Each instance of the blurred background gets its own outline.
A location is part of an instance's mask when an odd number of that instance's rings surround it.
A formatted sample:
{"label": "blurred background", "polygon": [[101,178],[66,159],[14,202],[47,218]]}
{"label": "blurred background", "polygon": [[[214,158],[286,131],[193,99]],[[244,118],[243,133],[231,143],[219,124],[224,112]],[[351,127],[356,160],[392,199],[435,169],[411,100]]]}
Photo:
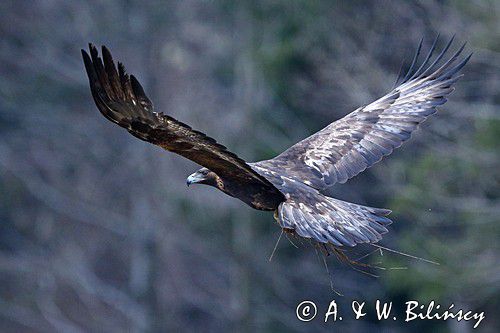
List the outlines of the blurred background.
{"label": "blurred background", "polygon": [[[496,1],[199,1],[1,1],[0,6],[0,332],[99,332],[246,331],[285,332],[326,331],[471,332],[472,322],[440,321],[403,322],[403,302],[414,299],[486,312],[479,331],[498,332],[499,285],[500,177],[500,115],[498,108],[500,97],[500,2]],[[368,247],[348,250],[349,257],[381,268],[351,267],[331,256],[324,259],[311,245],[282,238],[272,259],[268,261],[281,231],[270,213],[256,211],[206,185],[186,188],[185,177],[199,168],[194,163],[138,140],[103,118],[92,101],[79,50],[89,42],[106,45],[142,83],[158,109],[214,137],[250,162],[269,158],[336,119],[386,93],[391,88],[403,59],[410,60],[421,36],[426,50],[439,31],[441,48],[454,33],[475,53],[447,104],[415,133],[412,140],[380,163],[344,185],[334,186],[329,195],[367,205],[392,209],[394,223],[380,245],[441,263],[436,265]],[[304,299],[314,300],[322,312],[334,298],[347,313],[354,298],[372,304],[377,299],[392,301],[401,321],[377,321],[372,310],[363,320],[323,323],[322,317],[305,324],[295,318],[295,306]]]}

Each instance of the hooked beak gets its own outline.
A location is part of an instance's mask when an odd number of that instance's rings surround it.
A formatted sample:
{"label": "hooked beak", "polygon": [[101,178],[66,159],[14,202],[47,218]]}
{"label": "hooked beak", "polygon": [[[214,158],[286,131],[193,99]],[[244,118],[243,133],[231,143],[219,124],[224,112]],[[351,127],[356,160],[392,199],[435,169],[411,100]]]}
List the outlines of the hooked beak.
{"label": "hooked beak", "polygon": [[197,173],[193,173],[187,178],[186,183],[188,187],[192,184],[201,182],[202,181],[206,179],[201,174]]}

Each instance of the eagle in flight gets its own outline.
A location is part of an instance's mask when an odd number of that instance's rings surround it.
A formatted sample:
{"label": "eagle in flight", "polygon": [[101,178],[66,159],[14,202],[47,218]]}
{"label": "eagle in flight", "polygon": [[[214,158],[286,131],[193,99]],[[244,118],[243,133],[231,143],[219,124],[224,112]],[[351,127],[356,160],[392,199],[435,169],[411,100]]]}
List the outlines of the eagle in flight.
{"label": "eagle in flight", "polygon": [[155,109],[137,79],[132,75],[128,75],[122,63],[116,67],[107,47],[102,46],[102,60],[93,44],[89,44],[90,55],[83,49],[82,54],[93,98],[103,116],[122,127],[136,137],[188,158],[203,167],[187,178],[187,185],[196,183],[212,186],[258,210],[274,211],[274,217],[284,231],[336,247],[351,246],[361,243],[376,243],[381,239],[391,221],[387,216],[391,211],[387,209],[374,208],[344,201],[327,196],[322,193],[336,183],[343,183],[378,162],[410,138],[411,134],[427,117],[436,112],[436,108],[447,101],[446,97],[454,90],[453,84],[461,77],[459,73],[472,55],[460,59],[465,43],[447,60],[442,60],[452,44],[453,37],[438,55],[432,60],[438,38],[436,38],[421,64],[417,66],[422,44],[421,40],[406,75],[399,74],[394,88],[386,95],[367,105],[363,106],[292,146],[274,158],[254,163],[247,163],[215,140],[183,123]]}

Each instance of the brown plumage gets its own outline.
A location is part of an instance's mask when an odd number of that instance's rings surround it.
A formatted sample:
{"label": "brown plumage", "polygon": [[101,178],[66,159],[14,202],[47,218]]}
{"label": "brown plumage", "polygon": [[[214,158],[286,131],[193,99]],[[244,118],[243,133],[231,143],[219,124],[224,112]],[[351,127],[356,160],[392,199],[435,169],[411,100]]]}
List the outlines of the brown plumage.
{"label": "brown plumage", "polygon": [[82,53],[91,88],[92,95],[100,112],[108,119],[125,128],[133,135],[141,139],[183,156],[205,167],[224,179],[226,193],[236,197],[256,208],[272,210],[284,199],[284,195],[266,179],[256,172],[244,161],[208,136],[169,116],[154,111],[153,105],[144,92],[143,88],[135,77],[126,73],[123,65],[119,63],[117,72],[110,53],[105,46],[102,50],[104,65],[96,48],[90,44],[90,56],[82,49]]}
{"label": "brown plumage", "polygon": [[90,56],[82,49],[83,58],[94,100],[101,113],[108,119],[126,129],[133,135],[141,139],[183,156],[204,167],[187,178],[188,184],[199,183],[213,186],[257,209],[274,211],[279,224],[284,230],[292,231],[300,236],[336,246],[353,246],[359,243],[374,243],[380,240],[391,222],[387,217],[389,210],[362,206],[325,196],[321,192],[336,183],[343,183],[379,161],[408,139],[421,122],[436,111],[436,107],[445,103],[447,95],[453,90],[452,85],[460,78],[459,71],[469,61],[470,55],[459,61],[464,45],[447,61],[439,65],[451,45],[453,38],[435,59],[430,62],[437,43],[437,37],[427,56],[417,69],[417,63],[422,41],[405,77],[398,77],[395,88],[386,95],[372,103],[358,109],[320,131],[294,145],[273,159],[254,163],[247,163],[208,136],[160,112],[156,112],[137,79],[127,74],[122,63],[116,69],[109,51],[103,46],[101,60],[95,47],[90,44]]}

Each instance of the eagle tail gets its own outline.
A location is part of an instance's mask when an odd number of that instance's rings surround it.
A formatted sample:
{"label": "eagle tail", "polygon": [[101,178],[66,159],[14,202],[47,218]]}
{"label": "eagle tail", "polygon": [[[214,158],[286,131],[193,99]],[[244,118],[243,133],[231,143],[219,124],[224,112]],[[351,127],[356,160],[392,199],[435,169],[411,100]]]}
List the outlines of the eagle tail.
{"label": "eagle tail", "polygon": [[387,231],[386,227],[393,222],[387,216],[392,212],[387,209],[375,208],[352,203],[325,196],[318,192],[310,192],[306,197],[298,198],[291,197],[286,201],[281,203],[277,210],[278,223],[285,230],[294,232],[301,237],[313,239],[321,243],[330,243],[336,246],[354,246],[360,243],[377,243]]}

